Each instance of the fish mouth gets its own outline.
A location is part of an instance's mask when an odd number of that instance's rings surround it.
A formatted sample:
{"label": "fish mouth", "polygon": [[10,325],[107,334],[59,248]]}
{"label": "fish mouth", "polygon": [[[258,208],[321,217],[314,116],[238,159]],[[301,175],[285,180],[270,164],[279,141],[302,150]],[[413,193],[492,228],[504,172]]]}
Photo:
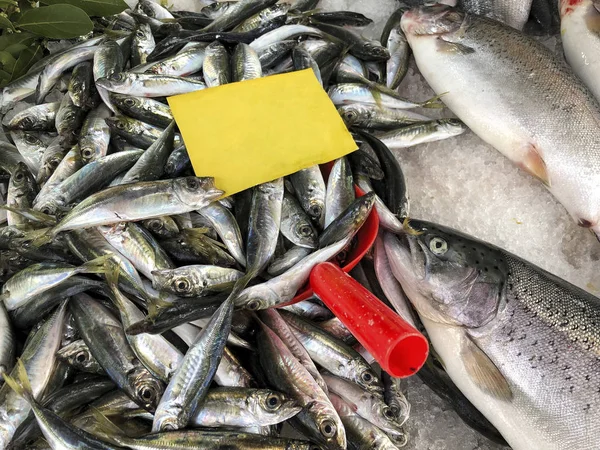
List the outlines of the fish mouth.
{"label": "fish mouth", "polygon": [[417,36],[437,36],[453,32],[460,28],[465,18],[465,14],[447,5],[441,4],[436,4],[429,6],[422,6],[413,8],[405,12],[401,19],[401,27],[406,35]]}

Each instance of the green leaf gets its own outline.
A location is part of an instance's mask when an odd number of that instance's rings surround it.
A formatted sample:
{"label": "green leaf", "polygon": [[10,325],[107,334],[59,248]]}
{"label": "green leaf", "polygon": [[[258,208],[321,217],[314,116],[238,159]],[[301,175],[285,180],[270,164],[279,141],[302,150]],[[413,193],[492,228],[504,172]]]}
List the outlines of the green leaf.
{"label": "green leaf", "polygon": [[16,25],[20,28],[30,32],[50,38],[61,39],[65,39],[77,37],[89,33],[93,28],[93,24],[86,13],[81,9],[71,5],[63,4],[59,4],[32,9],[24,12]]}
{"label": "green leaf", "polygon": [[11,30],[15,30],[15,29],[11,21],[6,17],[2,15],[0,15],[0,28],[3,29]]}
{"label": "green leaf", "polygon": [[0,8],[6,8],[10,6],[18,6],[18,5],[17,1],[13,0],[0,0]]}
{"label": "green leaf", "polygon": [[35,36],[29,33],[23,32],[17,32],[10,34],[5,34],[0,37],[0,50],[5,50],[12,46],[21,44],[27,46],[29,46],[36,38]]}
{"label": "green leaf", "polygon": [[128,5],[122,0],[40,0],[40,2],[48,5],[61,4],[69,4],[80,8],[90,16],[107,16],[117,14],[128,8]]}
{"label": "green leaf", "polygon": [[13,69],[16,62],[16,59],[9,53],[5,51],[0,51],[0,63],[2,70],[4,70],[8,72],[12,72]]}
{"label": "green leaf", "polygon": [[28,46],[21,43],[16,43],[18,44],[13,44],[5,48],[4,51],[10,53],[13,57],[17,58],[19,55],[23,50],[28,48]]}
{"label": "green leaf", "polygon": [[10,81],[11,74],[5,71],[0,69],[0,79],[8,81]]}
{"label": "green leaf", "polygon": [[33,63],[37,61],[42,57],[43,53],[43,49],[41,45],[37,44],[32,47],[22,51],[19,57],[14,65],[12,73],[11,80],[14,80],[26,74],[28,69],[32,66]]}

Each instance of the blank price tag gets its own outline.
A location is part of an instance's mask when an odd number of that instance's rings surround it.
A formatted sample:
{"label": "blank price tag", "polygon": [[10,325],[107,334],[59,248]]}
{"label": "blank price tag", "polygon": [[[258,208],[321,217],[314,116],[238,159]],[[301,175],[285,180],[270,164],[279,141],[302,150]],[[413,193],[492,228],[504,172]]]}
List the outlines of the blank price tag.
{"label": "blank price tag", "polygon": [[333,160],[356,150],[356,144],[326,93],[318,82],[311,69],[229,84],[167,98],[184,141],[196,175],[214,177],[216,186],[230,195],[258,184],[291,174],[301,169]]}

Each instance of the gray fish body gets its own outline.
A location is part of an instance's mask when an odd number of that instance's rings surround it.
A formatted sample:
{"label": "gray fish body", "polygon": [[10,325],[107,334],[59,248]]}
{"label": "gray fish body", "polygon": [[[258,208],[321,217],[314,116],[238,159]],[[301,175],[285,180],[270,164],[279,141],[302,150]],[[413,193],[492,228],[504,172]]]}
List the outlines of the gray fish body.
{"label": "gray fish body", "polygon": [[303,365],[297,360],[281,339],[268,327],[261,323],[261,329],[257,339],[260,361],[270,383],[282,392],[297,400],[303,409],[295,418],[300,427],[312,438],[326,445],[328,449],[337,450],[345,449],[347,444],[345,432],[339,416],[325,393]]}
{"label": "gray fish body", "polygon": [[397,89],[407,72],[408,68],[410,53],[410,48],[407,40],[398,22],[391,30],[387,42],[385,43],[390,53],[390,58],[386,63],[386,85],[391,89]]}
{"label": "gray fish body", "polygon": [[141,23],[143,24],[138,24],[138,27],[134,34],[131,46],[132,45],[131,65],[134,67],[147,62],[147,57],[154,50],[155,44],[155,40],[149,25]]}
{"label": "gray fish body", "polygon": [[111,101],[116,107],[126,115],[135,119],[146,122],[152,125],[165,128],[170,124],[173,119],[171,111],[168,105],[153,99],[140,97],[136,97],[114,93],[110,94]]}
{"label": "gray fish body", "polygon": [[440,119],[432,121],[412,124],[395,130],[391,130],[377,137],[391,150],[396,150],[424,143],[438,141],[464,133],[467,129],[463,123],[456,119]]}
{"label": "gray fish body", "polygon": [[245,267],[246,263],[242,236],[238,225],[233,214],[218,202],[213,202],[206,207],[198,211],[198,212],[209,221],[229,251],[239,264]]}
{"label": "gray fish body", "polygon": [[98,47],[76,47],[61,55],[45,66],[39,77],[36,93],[36,103],[41,103],[45,97],[56,83],[62,74],[66,71],[82,62],[93,59]]}
{"label": "gray fish body", "polygon": [[301,409],[294,400],[283,394],[265,389],[229,388],[217,388],[209,391],[206,398],[190,422],[193,426],[206,427],[224,427],[228,426],[243,427],[275,425],[296,415]]}
{"label": "gray fish body", "polygon": [[65,142],[69,142],[73,140],[75,132],[80,128],[84,115],[83,109],[74,104],[69,94],[64,96],[56,115],[55,121],[56,129]]}
{"label": "gray fish body", "polygon": [[16,130],[10,132],[11,137],[14,142],[19,153],[20,153],[23,160],[28,166],[32,173],[36,173],[39,171],[43,154],[52,138],[50,134],[46,134]]}
{"label": "gray fish body", "polygon": [[205,50],[205,58],[203,66],[203,74],[207,87],[213,87],[229,83],[231,80],[231,73],[229,59],[229,55],[226,48],[219,41],[214,41],[207,46]]}
{"label": "gray fish body", "polygon": [[302,207],[311,218],[314,224],[320,229],[324,228],[325,212],[325,208],[326,186],[322,175],[319,166],[312,166],[290,175],[290,180]]}
{"label": "gray fish body", "polygon": [[53,190],[65,180],[78,171],[82,166],[81,154],[78,146],[75,146],[66,154],[56,168],[54,172],[40,190],[34,201],[34,208],[38,203],[47,201],[48,198],[53,198],[54,194]]}
{"label": "gray fish body", "polygon": [[0,101],[0,112],[5,113],[12,108],[13,108],[16,103],[29,97],[35,93],[38,82],[42,69],[31,71],[31,72],[8,84],[2,91],[2,97]]}
{"label": "gray fish body", "polygon": [[433,345],[452,380],[465,395],[492,423],[514,449],[586,449],[594,447],[600,438],[594,425],[600,414],[600,393],[592,380],[597,380],[600,370],[597,321],[600,316],[600,302],[597,298],[506,252],[449,229],[425,222],[411,222],[411,227],[422,234],[398,238],[388,235],[385,240],[386,250],[394,273],[421,317]]}
{"label": "gray fish body", "polygon": [[348,240],[352,238],[368,217],[373,207],[375,199],[375,192],[370,192],[355,200],[327,227],[319,237],[319,245],[321,248],[332,244],[341,240]]}
{"label": "gray fish body", "polygon": [[203,29],[204,32],[215,31],[221,31],[230,29],[241,23],[246,19],[266,8],[275,4],[278,0],[241,0],[235,3],[234,3],[222,13],[219,17],[215,18],[213,22]]}
{"label": "gray fish body", "polygon": [[348,127],[352,126],[382,130],[392,130],[400,127],[406,125],[419,122],[432,121],[427,117],[409,110],[387,108],[372,104],[360,103],[344,104],[338,108],[338,112]]}
{"label": "gray fish body", "polygon": [[280,256],[273,259],[266,271],[272,276],[277,276],[283,274],[307,256],[312,253],[313,250],[306,247],[294,246]]}
{"label": "gray fish body", "polygon": [[156,289],[163,290],[185,297],[193,297],[205,295],[211,292],[218,292],[231,287],[233,283],[243,275],[243,273],[235,269],[216,266],[200,265],[194,265],[190,266],[184,266],[174,269],[153,270],[152,276],[153,284]]}
{"label": "gray fish body", "polygon": [[78,329],[93,356],[105,370],[111,379],[134,401],[140,406],[153,411],[163,391],[163,385],[144,367],[131,348],[120,321],[106,308],[98,302],[85,294],[80,294],[71,300],[70,307]]}
{"label": "gray fish body", "polygon": [[105,120],[110,116],[110,111],[105,105],[101,105],[88,113],[84,121],[80,132],[79,141],[79,146],[83,162],[86,164],[105,156],[107,154],[110,141],[110,129]]}
{"label": "gray fish body", "polygon": [[135,96],[152,97],[160,97],[176,95],[190,92],[206,88],[204,83],[193,78],[177,77],[153,74],[120,73],[120,75],[112,78],[104,78],[97,80],[96,84],[101,87],[113,92]]}
{"label": "gray fish body", "polygon": [[240,363],[231,352],[228,348],[225,348],[217,369],[214,376],[214,380],[219,386],[228,387],[252,387],[256,385],[256,383],[252,376]]}
{"label": "gray fish body", "polygon": [[212,178],[204,178],[189,177],[169,180],[136,183],[108,188],[88,197],[80,203],[53,229],[53,233],[73,229],[117,223],[123,221],[141,220],[164,215],[177,214],[201,208],[223,193],[213,187]]}
{"label": "gray fish body", "polygon": [[54,128],[54,122],[60,103],[56,102],[32,106],[18,113],[12,118],[8,124],[8,128],[13,129],[21,129],[27,131],[52,131]]}
{"label": "gray fish body", "polygon": [[[60,345],[66,310],[66,301],[50,316],[46,320],[39,329],[32,331],[23,351],[20,357],[28,373],[34,397],[40,397],[51,377],[54,364],[54,356]],[[31,410],[27,401],[14,392],[8,385],[4,384],[0,389],[0,448],[6,448],[14,435],[18,426],[25,421]]]}
{"label": "gray fish body", "polygon": [[298,246],[309,248],[316,248],[318,244],[318,235],[308,216],[294,197],[287,190],[284,195],[282,207],[281,230],[281,234],[293,243]]}
{"label": "gray fish body", "polygon": [[[108,41],[101,44],[95,53],[93,60],[93,77],[96,83],[98,79],[105,78],[109,78],[119,73],[123,70],[125,62],[123,53],[118,43],[114,41]],[[96,87],[100,96],[107,107],[114,112],[115,108],[110,101],[108,93],[104,88],[96,84]]]}
{"label": "gray fish body", "polygon": [[43,186],[52,175],[68,152],[69,149],[63,147],[61,138],[58,135],[47,147],[42,156],[40,163],[40,168],[36,176],[36,180],[39,186]]}
{"label": "gray fish body", "polygon": [[[413,9],[403,15],[402,24],[422,74],[435,91],[440,94],[444,92],[443,101],[471,130],[514,162],[542,181],[556,198],[567,210],[577,223],[600,234],[600,157],[600,106],[590,92],[567,66],[542,44],[505,25],[488,19],[462,13],[454,9],[438,5]],[[566,130],[563,124],[571,124]],[[483,88],[486,96],[480,95]]]}
{"label": "gray fish body", "polygon": [[352,172],[347,159],[343,157],[335,161],[328,179],[326,194],[325,213],[325,228],[329,226],[355,199],[355,195]]}
{"label": "gray fish body", "polygon": [[209,324],[201,332],[186,354],[178,369],[173,375],[157,408],[153,423],[153,431],[175,430],[186,427],[198,405],[206,396],[224,350],[227,337],[230,331],[233,312],[233,301],[228,298],[214,314]]}
{"label": "gray fish body", "polygon": [[175,55],[153,63],[146,69],[146,72],[163,75],[174,76],[186,76],[191,75],[201,70],[205,59],[205,48],[203,43],[194,43],[189,48],[185,48]]}
{"label": "gray fish body", "polygon": [[0,376],[4,373],[9,373],[13,366],[16,348],[15,349],[16,339],[14,334],[12,325],[4,304],[0,305]]}
{"label": "gray fish body", "polygon": [[232,73],[233,81],[242,81],[259,78],[262,76],[262,67],[256,51],[246,44],[240,43],[236,47],[232,57],[232,65],[233,69]]}
{"label": "gray fish body", "polygon": [[126,168],[132,166],[142,154],[143,150],[131,150],[105,156],[90,163],[84,166],[53,189],[53,191],[42,201],[36,202],[35,209],[47,213],[53,214],[60,209],[65,207],[75,200],[86,196],[94,192],[108,183],[120,172]]}
{"label": "gray fish body", "polygon": [[[35,179],[27,167],[24,163],[19,163],[15,171],[10,178],[7,195],[7,206],[18,209],[24,209],[31,208],[36,195],[37,187]],[[29,223],[26,218],[19,214],[7,210],[7,222],[9,226],[23,227],[27,227]]]}
{"label": "gray fish body", "polygon": [[74,67],[68,86],[68,94],[75,105],[79,107],[87,107],[91,99],[93,79],[93,68],[91,63],[87,62],[83,62]]}

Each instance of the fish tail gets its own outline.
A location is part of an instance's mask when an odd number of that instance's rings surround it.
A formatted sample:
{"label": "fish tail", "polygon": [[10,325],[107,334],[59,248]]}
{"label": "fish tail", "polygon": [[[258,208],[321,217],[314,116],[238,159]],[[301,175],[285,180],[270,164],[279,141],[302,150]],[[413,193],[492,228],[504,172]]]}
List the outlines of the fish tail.
{"label": "fish tail", "polygon": [[23,242],[29,241],[35,247],[40,247],[49,243],[52,242],[56,234],[55,233],[53,228],[44,228],[31,231],[24,233],[22,240]]}
{"label": "fish tail", "polygon": [[443,96],[447,94],[449,92],[444,92],[429,99],[420,104],[421,107],[426,108],[444,108],[445,106],[440,100]]}
{"label": "fish tail", "polygon": [[96,422],[95,434],[100,438],[113,444],[121,446],[127,446],[126,441],[128,440],[125,432],[106,417],[103,413],[93,406],[90,406],[90,411]]}
{"label": "fish tail", "polygon": [[120,266],[111,259],[105,261],[104,266],[104,271],[106,280],[108,285],[114,293],[118,289],[118,281],[120,273]]}
{"label": "fish tail", "polygon": [[107,266],[109,266],[108,262],[112,255],[108,254],[109,255],[104,255],[94,259],[90,260],[82,265],[78,267],[77,272],[80,273],[97,273],[102,274],[106,272]]}
{"label": "fish tail", "polygon": [[5,373],[2,374],[7,385],[13,389],[18,395],[24,398],[27,402],[31,403],[35,402],[30,382],[24,364],[21,359],[18,359],[15,367],[16,375],[16,379],[9,375]]}
{"label": "fish tail", "polygon": [[50,226],[56,225],[57,221],[53,216],[28,208],[16,208],[5,205],[0,205],[0,209],[2,209],[22,216],[31,221],[39,223]]}

